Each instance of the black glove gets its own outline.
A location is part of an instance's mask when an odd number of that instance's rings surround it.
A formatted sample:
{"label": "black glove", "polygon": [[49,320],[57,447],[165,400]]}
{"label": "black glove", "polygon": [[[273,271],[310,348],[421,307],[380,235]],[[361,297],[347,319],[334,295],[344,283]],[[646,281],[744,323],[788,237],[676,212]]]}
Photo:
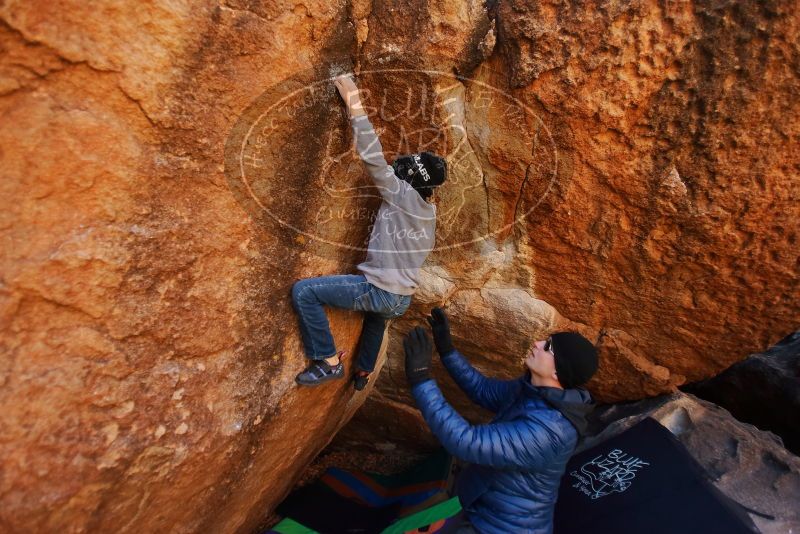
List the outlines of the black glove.
{"label": "black glove", "polygon": [[454,349],[450,333],[449,325],[447,317],[444,311],[440,307],[432,308],[431,315],[426,318],[431,327],[436,347],[440,357]]}
{"label": "black glove", "polygon": [[412,386],[430,379],[430,369],[432,353],[432,345],[423,327],[418,326],[408,333],[403,342],[405,353],[405,370],[407,378],[411,386]]}

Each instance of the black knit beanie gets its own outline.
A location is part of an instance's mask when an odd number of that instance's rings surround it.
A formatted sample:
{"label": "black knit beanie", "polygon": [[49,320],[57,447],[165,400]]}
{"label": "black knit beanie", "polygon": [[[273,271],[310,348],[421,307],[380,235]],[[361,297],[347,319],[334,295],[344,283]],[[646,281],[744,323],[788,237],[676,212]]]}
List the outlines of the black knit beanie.
{"label": "black knit beanie", "polygon": [[598,359],[597,352],[592,343],[580,334],[573,332],[561,332],[552,335],[552,350],[555,355],[555,364],[557,376],[560,383],[566,390],[580,386],[589,380],[598,369]]}
{"label": "black knit beanie", "polygon": [[411,185],[424,198],[428,198],[432,193],[434,188],[442,184],[446,179],[447,165],[444,159],[429,152],[423,152],[415,154],[400,156],[393,161],[392,166],[397,176]]}

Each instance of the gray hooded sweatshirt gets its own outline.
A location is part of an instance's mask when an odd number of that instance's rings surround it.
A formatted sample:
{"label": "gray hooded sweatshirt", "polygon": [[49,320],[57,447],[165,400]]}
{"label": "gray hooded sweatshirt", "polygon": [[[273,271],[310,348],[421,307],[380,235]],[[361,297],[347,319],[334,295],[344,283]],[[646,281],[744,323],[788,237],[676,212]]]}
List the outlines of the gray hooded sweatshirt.
{"label": "gray hooded sweatshirt", "polygon": [[381,143],[368,117],[364,115],[350,118],[356,148],[383,199],[375,218],[370,237],[366,260],[357,267],[371,284],[389,292],[402,295],[412,295],[418,287],[419,271],[429,252],[433,249],[435,240],[436,208],[421,197],[410,185],[396,176],[393,169],[385,160]]}

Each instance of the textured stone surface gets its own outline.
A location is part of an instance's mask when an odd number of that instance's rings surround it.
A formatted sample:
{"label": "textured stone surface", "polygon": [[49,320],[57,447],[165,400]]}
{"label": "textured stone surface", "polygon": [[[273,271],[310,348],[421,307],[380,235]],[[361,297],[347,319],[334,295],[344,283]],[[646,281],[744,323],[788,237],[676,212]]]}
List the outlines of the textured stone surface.
{"label": "textured stone surface", "polygon": [[[240,6],[201,2],[150,3],[4,2],[0,6],[0,135],[3,209],[0,218],[0,316],[2,320],[0,371],[0,530],[7,532],[229,532],[250,530],[282,496],[300,470],[323,447],[363,400],[343,383],[318,391],[297,391],[292,378],[304,366],[288,295],[296,278],[341,270],[352,258],[324,259],[306,253],[292,239],[251,219],[227,187],[223,166],[225,141],[236,118],[264,89],[306,66],[311,57],[326,64],[333,53],[348,55],[356,42],[353,27],[342,24],[346,9],[323,2],[300,5],[273,3],[257,14]],[[342,348],[353,350],[360,329],[357,316],[339,312],[332,317],[333,330]],[[313,152],[307,163],[296,172],[314,172]],[[340,110],[329,105],[331,118]]]}
{"label": "textured stone surface", "polygon": [[711,379],[687,385],[683,390],[723,407],[738,419],[774,433],[782,439],[786,448],[800,455],[800,431],[797,422],[800,417],[800,332],[796,332],[763,353],[753,355],[737,363]]}
{"label": "textured stone surface", "polygon": [[660,4],[648,2],[609,2],[595,11],[583,5],[542,2],[501,2],[498,17],[513,84],[524,88],[555,120],[564,121],[571,135],[563,154],[573,168],[571,179],[545,200],[545,208],[534,216],[528,231],[537,252],[529,257],[536,273],[535,292],[569,318],[605,330],[608,360],[627,364],[648,379],[627,384],[614,372],[600,375],[596,394],[622,399],[635,393],[653,394],[667,384],[717,371],[721,362],[743,358],[745,348],[760,349],[781,338],[797,320],[798,279],[797,194],[794,150],[798,131],[797,92],[797,20],[787,2],[687,2]]}
{"label": "textured stone surface", "polygon": [[[391,328],[398,337],[420,322],[431,305],[442,304],[451,312],[456,342],[477,366],[495,376],[516,375],[524,338],[544,337],[551,330],[571,325],[596,341],[601,351],[601,369],[589,387],[600,401],[611,402],[657,395],[684,383],[712,376],[732,363],[781,339],[798,325],[800,294],[798,143],[798,18],[789,2],[608,2],[601,4],[508,1],[494,7],[497,40],[494,53],[472,75],[478,81],[467,88],[463,124],[486,186],[476,200],[460,213],[466,228],[493,236],[475,247],[440,251],[431,258],[426,285],[411,312]],[[540,122],[529,122],[525,132],[537,132],[539,142],[520,147],[521,132],[502,106],[481,106],[481,81],[515,96]],[[398,402],[410,402],[403,379],[400,344],[389,344],[390,375],[384,373],[379,384],[389,413]],[[519,302],[484,296],[494,289],[526,291],[540,310],[515,323],[497,319],[519,309]],[[535,207],[522,224],[502,229],[529,206]],[[454,391],[452,400],[468,414],[481,417]],[[370,425],[388,417],[372,406]]]}
{"label": "textured stone surface", "polygon": [[[676,435],[694,458],[699,462],[716,486],[733,500],[763,515],[749,514],[763,534],[780,534],[796,531],[800,526],[800,509],[796,506],[800,496],[800,459],[785,449],[775,435],[734,419],[726,410],[688,394],[677,393],[639,402],[609,406],[595,412],[593,424],[605,430],[585,440],[581,446],[583,450],[623,431],[649,416],[658,421]],[[773,516],[769,520],[761,515]]]}
{"label": "textured stone surface", "polygon": [[[335,202],[324,178],[367,185],[363,171],[328,155],[348,148],[347,122],[332,88],[279,126],[268,143],[263,186],[282,223],[262,211],[225,169],[235,155],[225,143],[269,87],[298,87],[354,67],[389,156],[424,148],[448,154],[453,174],[441,193],[438,244],[411,312],[390,329],[388,367],[368,408],[382,443],[410,428],[408,439],[426,439],[408,404],[397,339],[434,304],[445,304],[452,315],[456,341],[483,370],[511,377],[528,340],[558,328],[575,327],[600,344],[604,368],[591,387],[602,400],[633,399],[670,390],[684,381],[705,378],[796,329],[798,286],[798,18],[792,2],[609,2],[596,6],[583,3],[498,2],[487,12],[482,2],[179,2],[7,2],[0,3],[0,251],[0,456],[0,527],[22,531],[248,531],[280,500],[305,465],[365,399],[342,386],[298,392],[291,379],[304,365],[287,292],[298,277],[352,271],[368,228],[363,220],[319,221],[319,211]],[[352,352],[359,332],[358,316],[340,311],[331,317],[338,344]],[[336,200],[348,214],[375,208],[374,197]],[[289,228],[317,232],[323,226],[332,249]],[[385,422],[410,421],[401,429]]]}

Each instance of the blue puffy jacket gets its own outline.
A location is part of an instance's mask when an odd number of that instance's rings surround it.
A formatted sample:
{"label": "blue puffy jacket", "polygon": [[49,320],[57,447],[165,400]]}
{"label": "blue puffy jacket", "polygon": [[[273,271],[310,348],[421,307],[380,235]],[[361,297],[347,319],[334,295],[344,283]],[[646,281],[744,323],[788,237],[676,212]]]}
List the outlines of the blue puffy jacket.
{"label": "blue puffy jacket", "polygon": [[446,401],[434,380],[423,381],[412,388],[412,393],[428,425],[449,453],[469,464],[459,475],[456,491],[471,523],[480,533],[552,533],[553,515],[559,484],[567,463],[585,426],[585,416],[593,407],[591,397],[585,390],[536,387],[530,383],[529,374],[514,380],[489,379],[472,367],[460,353],[454,350],[444,355],[442,361],[451,375],[472,401],[497,414],[489,424],[471,425]]}

